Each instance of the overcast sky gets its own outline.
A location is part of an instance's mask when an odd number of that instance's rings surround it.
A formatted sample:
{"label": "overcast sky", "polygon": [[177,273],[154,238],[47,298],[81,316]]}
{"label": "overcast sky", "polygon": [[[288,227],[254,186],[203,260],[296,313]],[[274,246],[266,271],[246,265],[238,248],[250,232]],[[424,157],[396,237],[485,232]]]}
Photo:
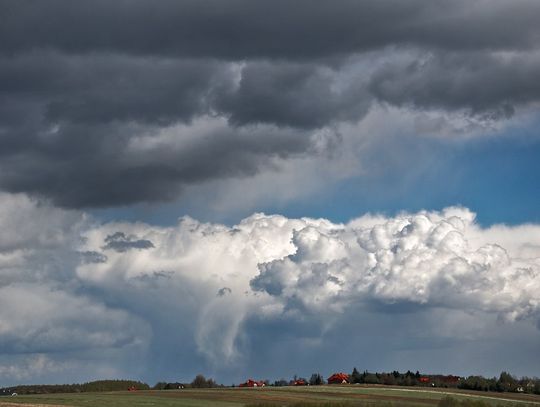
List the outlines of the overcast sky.
{"label": "overcast sky", "polygon": [[540,3],[535,0],[409,0],[280,0],[48,1],[0,0],[0,384],[83,381],[100,378],[189,381],[199,372],[231,385],[251,376],[266,379],[353,370],[418,370],[428,373],[495,375],[506,369],[517,375],[540,375],[540,24]]}

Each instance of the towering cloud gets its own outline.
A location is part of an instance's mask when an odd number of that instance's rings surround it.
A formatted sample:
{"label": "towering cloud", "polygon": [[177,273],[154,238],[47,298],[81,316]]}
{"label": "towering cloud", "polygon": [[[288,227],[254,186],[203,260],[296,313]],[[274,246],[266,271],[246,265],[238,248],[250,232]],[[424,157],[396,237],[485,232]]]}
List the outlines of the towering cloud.
{"label": "towering cloud", "polygon": [[[361,344],[369,340],[369,335],[400,338],[413,334],[403,325],[415,320],[415,337],[407,344],[414,349],[449,348],[459,345],[464,357],[475,350],[468,347],[487,335],[500,332],[491,349],[505,347],[511,331],[529,333],[520,339],[525,350],[540,334],[534,327],[540,319],[540,228],[534,225],[479,227],[469,209],[456,207],[437,212],[405,213],[392,217],[366,215],[347,224],[336,224],[323,219],[293,219],[256,213],[233,227],[181,218],[175,227],[158,227],[140,223],[95,223],[82,213],[60,210],[30,200],[23,195],[2,195],[0,212],[4,222],[0,260],[0,352],[10,356],[0,366],[3,381],[32,377],[34,364],[41,360],[39,374],[70,375],[79,369],[83,359],[93,360],[87,378],[105,372],[136,372],[152,381],[173,373],[188,377],[202,369],[236,379],[247,366],[264,374],[283,374],[294,368],[291,361],[309,366],[312,352],[322,353],[319,369],[331,369],[334,362],[350,357],[348,348],[335,349],[336,337]],[[388,349],[385,363],[400,367],[404,357],[395,346]],[[14,233],[21,218],[37,220],[36,227],[26,233]],[[521,366],[524,374],[532,371],[537,360]],[[459,324],[451,343],[445,343],[447,333]],[[493,367],[487,362],[474,368],[490,371]],[[384,322],[391,315],[394,331]],[[55,221],[38,224],[45,216]],[[129,356],[136,350],[136,360]],[[266,372],[257,362],[264,362]]]}
{"label": "towering cloud", "polygon": [[292,241],[297,249],[296,253],[283,259],[260,265],[260,274],[250,282],[253,289],[266,292],[278,301],[287,310],[299,309],[303,312],[333,310],[341,311],[344,307],[357,306],[362,307],[364,302],[374,301],[388,304],[415,303],[421,306],[483,311],[495,313],[505,320],[513,320],[530,317],[538,319],[539,309],[538,295],[539,273],[538,253],[522,254],[531,244],[529,232],[523,236],[520,229],[510,232],[516,235],[518,253],[506,249],[490,239],[490,233],[474,226],[474,214],[465,209],[449,208],[440,213],[422,213],[387,219],[361,218],[342,228],[334,226],[330,231],[307,227],[293,233]]}

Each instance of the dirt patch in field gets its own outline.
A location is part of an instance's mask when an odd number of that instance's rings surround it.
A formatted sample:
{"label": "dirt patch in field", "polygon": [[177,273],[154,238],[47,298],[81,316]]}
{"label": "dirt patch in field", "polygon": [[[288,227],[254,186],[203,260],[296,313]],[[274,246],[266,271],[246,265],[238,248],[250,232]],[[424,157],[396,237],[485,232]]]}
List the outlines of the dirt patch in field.
{"label": "dirt patch in field", "polygon": [[71,406],[62,405],[42,404],[34,404],[18,403],[4,402],[0,402],[0,407],[22,407],[20,406],[27,407],[69,407]]}

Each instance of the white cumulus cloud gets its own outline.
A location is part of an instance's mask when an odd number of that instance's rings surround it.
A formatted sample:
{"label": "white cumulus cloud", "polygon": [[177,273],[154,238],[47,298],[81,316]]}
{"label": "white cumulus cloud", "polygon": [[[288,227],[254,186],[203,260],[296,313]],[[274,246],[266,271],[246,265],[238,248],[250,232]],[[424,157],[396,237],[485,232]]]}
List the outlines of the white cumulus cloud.
{"label": "white cumulus cloud", "polygon": [[[405,349],[445,347],[450,343],[474,343],[485,335],[500,335],[492,344],[493,350],[515,339],[507,327],[516,326],[516,332],[527,332],[524,349],[537,342],[540,332],[534,328],[540,319],[540,225],[480,227],[475,221],[475,213],[460,207],[392,216],[366,215],[341,225],[324,219],[291,219],[277,215],[254,214],[233,226],[200,222],[188,217],[180,218],[176,226],[164,227],[135,222],[98,223],[80,212],[57,209],[19,195],[2,195],[0,200],[1,240],[0,261],[0,352],[9,363],[0,366],[0,377],[24,378],[32,375],[15,373],[15,366],[27,366],[29,360],[45,360],[38,375],[43,378],[49,365],[52,375],[69,375],[81,366],[81,359],[95,361],[88,377],[109,371],[117,375],[138,373],[157,380],[180,369],[186,376],[207,369],[232,377],[243,369],[276,369],[277,363],[316,367],[309,352],[332,348],[337,338],[350,337],[366,345],[373,338],[389,352],[387,363],[398,368]],[[331,366],[350,352],[343,346],[342,351],[334,349],[324,366]]]}

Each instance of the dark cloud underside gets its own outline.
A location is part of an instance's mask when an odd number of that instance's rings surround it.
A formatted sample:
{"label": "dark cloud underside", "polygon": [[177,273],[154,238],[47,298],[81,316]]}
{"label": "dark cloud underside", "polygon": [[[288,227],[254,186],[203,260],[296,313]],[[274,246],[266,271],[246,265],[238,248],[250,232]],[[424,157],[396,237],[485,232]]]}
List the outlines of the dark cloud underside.
{"label": "dark cloud underside", "polygon": [[1,1],[3,52],[10,53],[39,48],[52,48],[71,53],[103,51],[136,54],[223,58],[227,59],[260,58],[317,58],[340,54],[346,54],[394,44],[413,44],[451,49],[510,49],[535,47],[539,37],[538,20],[540,16],[540,4],[531,0],[523,0],[510,3],[501,0],[485,1],[438,1],[415,0],[404,2],[396,0],[346,0],[314,2],[309,0],[287,1],[214,0],[152,1],[132,1],[112,2],[101,0],[83,4],[62,0],[40,3],[24,1]]}
{"label": "dark cloud underside", "polygon": [[102,207],[174,200],[189,186],[216,180],[248,177],[277,166],[277,162],[319,153],[317,132],[322,129],[338,142],[340,124],[359,122],[378,102],[407,109],[459,112],[486,120],[504,120],[522,108],[540,101],[538,49],[540,6],[536,1],[505,2],[497,0],[444,2],[440,1],[271,1],[139,1],[75,3],[70,1],[33,2],[0,0],[0,190],[29,193],[68,207]]}

